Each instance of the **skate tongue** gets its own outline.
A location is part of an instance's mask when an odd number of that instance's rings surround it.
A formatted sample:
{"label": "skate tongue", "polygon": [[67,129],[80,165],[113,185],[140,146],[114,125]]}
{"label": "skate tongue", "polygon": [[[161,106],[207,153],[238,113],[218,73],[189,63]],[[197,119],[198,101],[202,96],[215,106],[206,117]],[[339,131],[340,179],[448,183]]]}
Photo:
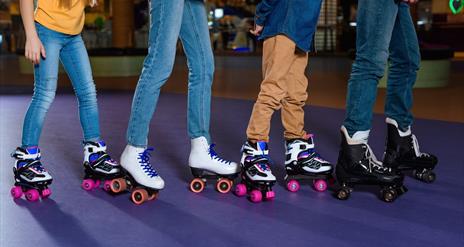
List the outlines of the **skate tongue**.
{"label": "skate tongue", "polygon": [[39,149],[38,146],[32,146],[34,147],[30,147],[26,148],[26,150],[28,154],[37,154],[39,153]]}

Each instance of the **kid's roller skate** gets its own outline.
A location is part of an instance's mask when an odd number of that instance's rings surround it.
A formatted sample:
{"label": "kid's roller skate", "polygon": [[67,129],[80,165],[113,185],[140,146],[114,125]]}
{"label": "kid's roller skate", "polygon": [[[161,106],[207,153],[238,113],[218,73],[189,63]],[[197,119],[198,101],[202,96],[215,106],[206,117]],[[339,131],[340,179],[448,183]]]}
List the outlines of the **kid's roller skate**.
{"label": "kid's roller skate", "polygon": [[101,182],[104,181],[103,189],[106,191],[110,191],[111,180],[119,176],[121,176],[120,172],[120,168],[119,164],[110,157],[106,151],[107,147],[104,141],[100,141],[98,142],[88,142],[84,143],[84,161],[83,165],[85,174],[81,186],[84,190],[89,191],[99,187]]}
{"label": "kid's roller skate", "polygon": [[236,185],[235,192],[236,196],[244,196],[248,193],[252,202],[260,203],[263,199],[270,200],[275,199],[275,193],[272,188],[276,181],[276,179],[270,168],[270,161],[268,156],[269,152],[267,142],[250,143],[248,140],[242,147],[242,153],[241,164],[242,168],[241,177],[241,183]]}
{"label": "kid's roller skate", "polygon": [[392,202],[400,195],[407,191],[403,184],[404,176],[393,172],[390,168],[384,167],[381,162],[378,161],[367,143],[367,137],[365,142],[350,138],[345,127],[342,127],[342,139],[341,148],[336,169],[336,177],[341,186],[336,192],[336,197],[341,200],[345,200],[348,199],[353,189],[354,185],[358,184],[377,185],[381,187],[380,194],[380,198],[386,202]]}
{"label": "kid's roller skate", "polygon": [[418,179],[427,183],[431,183],[435,180],[436,176],[433,170],[438,162],[437,157],[431,154],[425,153],[420,153],[419,146],[416,136],[411,133],[411,129],[410,127],[405,131],[400,130],[396,121],[387,117],[386,121],[388,129],[388,132],[386,144],[386,150],[384,156],[384,165],[400,171],[412,171],[413,176]]}
{"label": "kid's roller skate", "polygon": [[52,182],[52,178],[42,165],[40,161],[40,149],[37,147],[22,148],[18,147],[12,154],[12,157],[16,159],[13,169],[15,181],[14,187],[9,191],[14,199],[20,198],[24,193],[27,200],[30,201],[37,201],[41,196],[43,200],[51,195],[51,191],[48,187]]}
{"label": "kid's roller skate", "polygon": [[309,135],[304,139],[297,139],[286,141],[286,157],[285,166],[287,174],[285,178],[287,189],[292,192],[297,192],[300,188],[299,180],[308,180],[312,181],[315,190],[321,192],[326,191],[328,186],[326,180],[333,182],[332,172],[333,170],[332,165],[321,157],[315,150],[315,146],[313,138],[313,135]]}
{"label": "kid's roller skate", "polygon": [[121,168],[122,177],[113,179],[110,184],[110,188],[113,193],[120,193],[126,191],[130,191],[132,200],[135,204],[139,205],[147,201],[154,200],[157,196],[159,191],[164,188],[164,181],[153,168],[150,163],[150,158],[151,156],[149,152],[154,150],[151,148],[146,149],[127,145],[121,156]]}
{"label": "kid's roller skate", "polygon": [[195,178],[190,182],[190,190],[195,193],[200,193],[205,188],[207,179],[216,179],[216,189],[221,193],[227,193],[232,189],[233,181],[237,176],[239,171],[238,163],[227,161],[219,157],[213,148],[214,144],[209,146],[206,137],[199,137],[191,140],[191,150],[189,158],[189,163],[192,173]]}

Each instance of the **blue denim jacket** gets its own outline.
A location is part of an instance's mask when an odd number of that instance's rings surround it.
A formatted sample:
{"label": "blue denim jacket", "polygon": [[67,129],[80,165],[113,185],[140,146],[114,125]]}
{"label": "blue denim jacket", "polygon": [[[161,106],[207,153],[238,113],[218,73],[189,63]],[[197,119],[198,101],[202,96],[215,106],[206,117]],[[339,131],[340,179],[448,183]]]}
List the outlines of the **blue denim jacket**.
{"label": "blue denim jacket", "polygon": [[310,51],[313,46],[313,39],[316,29],[317,21],[319,17],[322,1],[323,0],[264,0],[256,7],[256,16],[255,20],[256,24],[264,26],[264,30],[258,39],[262,40],[279,34],[284,34],[295,42],[298,48],[306,52]]}

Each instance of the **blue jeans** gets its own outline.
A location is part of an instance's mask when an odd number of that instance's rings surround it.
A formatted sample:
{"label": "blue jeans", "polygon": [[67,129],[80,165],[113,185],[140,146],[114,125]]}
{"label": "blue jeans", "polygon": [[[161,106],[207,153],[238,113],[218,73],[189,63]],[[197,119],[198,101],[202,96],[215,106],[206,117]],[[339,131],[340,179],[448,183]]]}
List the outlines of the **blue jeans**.
{"label": "blue jeans", "polygon": [[40,64],[34,66],[34,91],[33,96],[25,117],[23,127],[22,146],[26,147],[38,145],[41,132],[46,114],[55,96],[57,85],[59,61],[61,61],[71,81],[78,100],[80,122],[84,133],[84,141],[97,141],[100,137],[98,111],[95,86],[93,81],[89,58],[83,41],[80,35],[68,35],[51,30],[36,22],[36,27],[39,38],[44,46],[46,53],[46,59],[41,58]]}
{"label": "blue jeans", "polygon": [[188,134],[192,138],[203,136],[210,141],[209,129],[210,121],[211,88],[214,70],[214,60],[211,46],[206,13],[203,1],[199,0],[158,0],[151,1],[150,12],[151,19],[148,54],[145,59],[141,75],[139,79],[133,100],[127,135],[127,140],[130,145],[141,147],[147,146],[149,125],[156,107],[161,88],[167,80],[172,71],[175,58],[177,40],[180,38],[186,55],[189,69],[188,92],[188,108],[187,112]]}
{"label": "blue jeans", "polygon": [[351,77],[348,84],[347,109],[344,125],[351,136],[357,131],[369,130],[371,126],[372,112],[376,98],[378,81],[383,77],[387,63],[389,59],[389,69],[385,109],[385,115],[397,121],[401,129],[405,129],[412,124],[413,117],[410,111],[412,104],[412,89],[416,79],[420,63],[420,54],[418,40],[410,14],[409,4],[393,0],[359,0],[358,4],[357,25],[357,49],[356,58],[352,68]]}

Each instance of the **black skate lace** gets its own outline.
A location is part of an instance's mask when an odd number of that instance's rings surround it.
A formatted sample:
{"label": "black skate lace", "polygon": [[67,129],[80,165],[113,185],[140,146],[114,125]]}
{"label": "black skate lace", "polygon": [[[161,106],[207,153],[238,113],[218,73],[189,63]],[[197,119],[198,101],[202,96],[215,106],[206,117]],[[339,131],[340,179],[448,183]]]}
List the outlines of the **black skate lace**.
{"label": "black skate lace", "polygon": [[420,150],[419,144],[417,139],[415,135],[412,135],[412,143],[415,154],[418,157],[427,157],[431,156],[427,153],[421,153]]}
{"label": "black skate lace", "polygon": [[141,166],[144,172],[150,177],[154,177],[158,176],[158,173],[153,168],[150,163],[150,159],[151,155],[149,152],[153,151],[153,148],[147,148],[144,152],[140,153],[138,159],[139,159],[139,163]]}
{"label": "black skate lace", "polygon": [[213,160],[217,160],[221,163],[229,165],[231,164],[231,162],[219,157],[214,149],[215,145],[216,144],[211,144],[208,150],[208,153]]}

